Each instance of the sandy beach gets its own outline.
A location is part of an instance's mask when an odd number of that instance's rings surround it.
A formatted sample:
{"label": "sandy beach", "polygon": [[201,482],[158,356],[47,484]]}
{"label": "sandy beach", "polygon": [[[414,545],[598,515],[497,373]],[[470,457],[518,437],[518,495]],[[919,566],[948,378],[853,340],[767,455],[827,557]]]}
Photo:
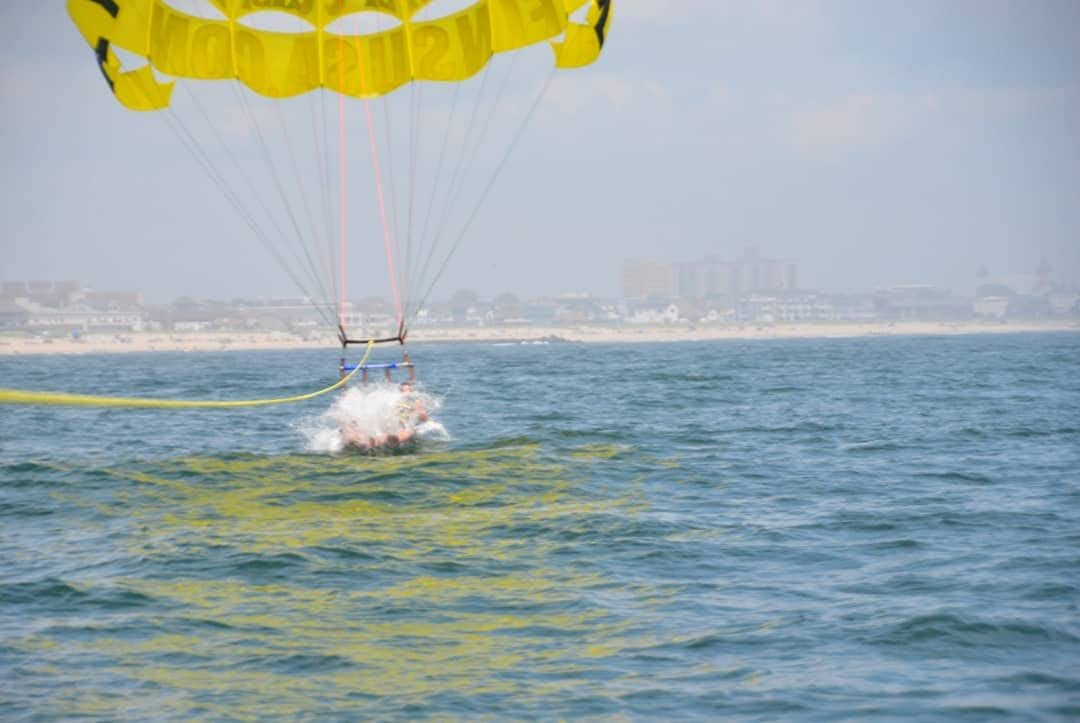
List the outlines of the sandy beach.
{"label": "sandy beach", "polygon": [[[512,342],[553,341],[611,343],[639,343],[749,339],[838,338],[878,336],[1080,331],[1080,321],[1032,321],[1027,322],[863,322],[700,325],[627,325],[507,326],[423,328],[411,331],[408,339],[414,343],[451,342]],[[339,344],[333,335],[301,337],[284,333],[188,332],[183,333],[146,332],[121,334],[111,333],[84,334],[79,338],[45,338],[14,334],[0,335],[0,355],[49,354],[85,354],[164,351],[170,352],[235,351],[333,348]]]}

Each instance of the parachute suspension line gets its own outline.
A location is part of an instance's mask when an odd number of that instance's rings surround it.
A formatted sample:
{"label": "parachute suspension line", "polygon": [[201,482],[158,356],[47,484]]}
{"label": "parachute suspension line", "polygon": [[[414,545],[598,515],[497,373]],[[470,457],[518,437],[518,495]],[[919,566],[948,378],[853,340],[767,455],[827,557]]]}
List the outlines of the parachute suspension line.
{"label": "parachute suspension line", "polygon": [[388,222],[377,144],[375,137],[370,100],[365,98],[364,103],[371,152],[376,184],[376,192],[383,229],[384,243],[394,305],[398,324],[400,329],[404,319],[402,312],[400,295],[397,280],[389,221]]}
{"label": "parachute suspension line", "polygon": [[[169,127],[192,157],[217,187],[227,201],[250,228],[256,237],[275,257],[297,287],[307,296],[312,297],[301,280],[294,272],[259,224],[245,206],[217,168],[208,154],[180,117],[170,108],[160,116]],[[313,305],[320,317],[329,322],[321,306]]]}
{"label": "parachute suspension line", "polygon": [[[319,177],[322,206],[322,219],[326,249],[326,263],[328,268],[332,295],[328,304],[334,309],[333,313],[339,330],[342,318],[342,309],[339,299],[340,286],[344,281],[337,275],[337,261],[334,241],[335,229],[332,218],[331,201],[331,158],[329,152],[326,103],[325,76],[320,72],[322,87],[317,90],[321,124],[317,122],[314,93],[305,93],[308,99],[313,138],[313,154],[316,160],[316,172]],[[316,39],[320,58],[325,54],[325,41],[321,37]],[[322,28],[324,10],[320,5],[316,10],[318,26]]]}
{"label": "parachute suspension line", "polygon": [[[447,232],[452,213],[456,207],[468,173],[479,154],[492,119],[496,115],[509,83],[513,75],[518,56],[513,54],[507,71],[498,87],[493,103],[484,120],[479,133],[475,133],[477,115],[484,100],[492,64],[485,65],[477,93],[473,96],[473,107],[455,168],[446,191],[439,222],[433,232],[433,236],[426,239],[428,254],[418,258],[410,270],[410,285],[421,286],[431,262],[442,243],[443,238]],[[417,300],[410,314],[417,314],[423,305],[423,301]],[[475,136],[475,143],[471,142]]]}
{"label": "parachute suspension line", "polygon": [[[346,329],[345,316],[347,289],[346,250],[347,230],[346,163],[345,104],[344,95],[339,93],[338,98],[338,155],[339,177],[338,202],[339,210],[339,258],[341,281],[338,327],[342,332],[344,338]],[[344,89],[344,63],[338,63],[338,71],[339,87]],[[338,35],[339,58],[344,58],[344,36]]]}
{"label": "parachute suspension line", "polygon": [[270,174],[287,215],[296,235],[296,239],[306,261],[309,272],[315,280],[324,300],[328,301],[326,290],[316,266],[311,257],[306,239],[299,226],[291,205],[282,185],[280,175],[271,155],[257,118],[251,109],[244,92],[238,90],[239,81],[234,84],[230,84],[241,101],[241,105],[254,131],[264,160],[270,170]]}
{"label": "parachute suspension line", "polygon": [[[401,262],[401,246],[400,225],[397,204],[397,186],[395,178],[394,166],[393,125],[391,115],[391,109],[393,94],[388,94],[380,97],[377,102],[382,105],[384,111],[386,144],[385,149],[386,167],[387,165],[391,223],[390,230],[396,260],[393,281],[398,286],[400,298],[399,306],[403,309],[408,297],[407,289],[403,287],[401,278],[396,268]],[[382,13],[377,13],[377,25],[380,32],[384,30]],[[403,323],[402,311],[399,310],[398,317],[399,329]]]}
{"label": "parachute suspension line", "polygon": [[[432,257],[436,254],[445,232],[446,226],[456,205],[459,188],[459,181],[463,178],[462,169],[471,166],[472,160],[469,150],[476,124],[476,120],[483,101],[492,64],[488,63],[484,67],[477,91],[473,97],[471,111],[454,168],[444,193],[437,224],[432,232],[432,236],[425,239],[427,252],[423,257],[422,272],[418,274],[416,266],[410,270],[410,285],[419,285],[423,283],[423,272],[429,267]],[[420,305],[416,304],[412,313],[419,313]],[[511,61],[517,60],[515,54]],[[470,158],[468,165],[464,162]],[[475,149],[479,151],[479,143]]]}
{"label": "parachute suspension line", "polygon": [[394,257],[395,278],[401,297],[401,317],[405,320],[405,311],[408,306],[408,288],[405,284],[405,277],[402,254],[402,229],[401,216],[397,207],[397,198],[399,194],[397,190],[397,182],[394,172],[394,158],[396,154],[394,150],[392,128],[391,96],[383,96],[381,100],[387,124],[387,168],[390,178],[390,217],[393,223]]}
{"label": "parachute suspension line", "polygon": [[[396,259],[395,266],[401,262],[400,234],[400,228],[397,205],[397,190],[394,169],[394,154],[390,104],[391,106],[390,96],[385,96],[378,102],[383,106],[384,112],[386,135],[385,155],[387,164],[391,227],[391,236],[393,240]],[[402,287],[400,280],[395,273],[403,304],[407,298],[407,290]]]}
{"label": "parachute suspension line", "polygon": [[476,217],[479,211],[520,140],[532,117],[546,95],[555,76],[556,68],[553,66],[540,90],[515,133],[510,144],[503,154],[493,173],[476,204],[443,260],[422,298],[425,302],[444,272],[450,259],[456,251]]}
{"label": "parachute suspension line", "polygon": [[[462,172],[463,167],[471,166],[472,160],[469,151],[478,112],[481,104],[489,73],[492,63],[488,62],[484,67],[478,90],[474,98],[472,110],[455,167],[446,190],[441,214],[434,232],[435,235],[430,247],[434,254],[438,248],[450,219],[450,215],[456,204],[460,179],[463,177]],[[468,166],[464,162],[470,158]],[[516,53],[512,60],[517,58]],[[477,146],[476,153],[480,152]]]}
{"label": "parachute suspension line", "polygon": [[[494,102],[486,116],[473,153],[469,156],[473,159],[478,156],[492,119],[497,115],[499,107],[513,76],[517,60],[517,54],[511,56],[509,67],[498,87]],[[443,225],[434,232],[434,238],[429,241],[430,252],[424,257],[421,265],[412,271],[417,285],[423,285],[427,276],[430,265],[445,233],[449,219],[444,219]],[[457,184],[456,177],[450,192],[451,201],[445,209],[453,209],[463,186]],[[422,295],[418,310],[425,302],[429,293]],[[468,149],[464,149],[461,158],[465,158]],[[478,107],[480,101],[478,96],[476,102]],[[470,135],[472,126],[470,122]]]}
{"label": "parachute suspension line", "polygon": [[[404,319],[401,306],[401,300],[397,280],[390,226],[387,214],[385,197],[377,143],[375,132],[370,98],[365,96],[363,102],[376,188],[376,195],[383,231],[384,244],[388,270],[399,335],[401,334],[404,326]],[[358,60],[357,68],[361,83],[361,95],[365,94],[362,63]],[[356,49],[358,59],[364,57],[358,39]]]}
{"label": "parachute suspension line", "polygon": [[[476,144],[472,153],[468,155],[471,164],[479,155],[492,121],[498,113],[502,100],[505,96],[506,91],[513,76],[516,64],[519,56],[515,54],[511,57],[509,67],[497,91],[494,102],[484,121],[483,125],[476,139]],[[456,204],[463,187],[459,185],[453,188],[452,207]],[[445,232],[446,226],[441,231]]]}
{"label": "parachute suspension line", "polygon": [[320,254],[321,245],[319,236],[303,181],[293,143],[284,115],[281,110],[281,101],[274,101],[273,104],[279,124],[282,130],[293,171],[293,175],[310,228],[312,249],[317,259],[321,261],[322,271],[320,275],[320,284],[322,288],[323,298],[329,302],[330,295],[323,280],[329,281],[332,276],[330,259]]}
{"label": "parachute suspension line", "polygon": [[72,406],[177,409],[209,408],[221,409],[277,405],[301,402],[321,396],[345,386],[365,363],[376,341],[369,340],[363,357],[353,370],[328,387],[310,393],[286,397],[252,400],[180,400],[145,398],[139,397],[131,398],[8,389],[0,389],[0,404],[51,405]]}
{"label": "parachute suspension line", "polygon": [[322,117],[322,132],[323,156],[325,183],[325,193],[324,198],[327,233],[328,253],[333,261],[335,272],[335,296],[333,301],[336,311],[335,315],[340,324],[341,310],[340,300],[342,285],[344,281],[338,273],[336,237],[338,230],[334,222],[333,203],[334,199],[333,194],[332,160],[330,142],[331,132],[328,126],[328,117],[326,103],[327,91],[323,90],[319,92]]}
{"label": "parachute suspension line", "polygon": [[[238,101],[252,136],[258,141],[262,159],[269,169],[269,175],[274,182],[283,208],[293,227],[293,235],[282,231],[275,221],[275,227],[279,229],[284,245],[290,250],[297,267],[304,270],[313,281],[320,296],[316,297],[305,290],[305,294],[312,298],[321,298],[324,306],[327,299],[325,287],[316,265],[311,258],[306,240],[297,223],[290,203],[281,184],[280,176],[269,151],[269,147],[255,114],[238,82],[230,85]],[[286,243],[291,235],[294,239],[294,243]],[[261,199],[261,195],[252,188],[252,192]]]}
{"label": "parachute suspension line", "polygon": [[412,298],[409,292],[412,287],[412,281],[410,271],[412,267],[413,227],[414,206],[416,182],[416,160],[419,149],[420,134],[419,115],[419,108],[423,86],[417,81],[410,85],[410,125],[409,156],[410,160],[409,169],[408,214],[405,256],[405,286],[406,298]]}
{"label": "parachute suspension line", "polygon": [[[400,198],[399,177],[403,175],[402,161],[395,149],[395,139],[400,137],[396,129],[397,104],[403,100],[404,93],[383,94],[379,99],[383,106],[385,123],[385,149],[387,169],[391,220],[391,233],[393,253],[392,279],[397,288],[398,335],[404,339],[409,322],[408,309],[411,289],[407,282],[406,266],[403,256],[403,238],[406,222],[402,220],[402,213],[411,206],[413,189],[409,188],[407,201]],[[417,98],[414,83],[410,83],[410,100]],[[381,32],[383,29],[383,16],[378,14],[378,25]],[[404,123],[400,131],[405,132]],[[411,139],[412,131],[410,126],[409,134]]]}
{"label": "parachute suspension line", "polygon": [[[443,173],[447,162],[447,150],[450,145],[450,139],[454,128],[461,91],[461,83],[454,83],[449,112],[442,135],[435,172],[430,185],[430,190],[422,202],[424,208],[423,223],[419,228],[419,232],[413,236],[409,263],[405,271],[407,283],[411,288],[417,285],[415,269],[432,253],[429,230],[431,228],[432,212],[435,208],[442,184]],[[417,112],[417,145],[420,141],[422,128],[421,109],[418,105]],[[418,313],[419,307],[414,305],[414,311]],[[411,295],[409,299],[414,299],[416,295]],[[410,316],[415,312],[410,311]]]}
{"label": "parachute suspension line", "polygon": [[455,82],[451,103],[451,107],[444,133],[437,164],[435,177],[431,189],[431,193],[426,202],[425,219],[418,240],[419,245],[417,258],[424,256],[424,252],[427,247],[428,231],[430,224],[432,207],[434,207],[438,189],[442,174],[446,152],[456,112],[458,97],[461,84]]}
{"label": "parachute suspension line", "polygon": [[[183,82],[182,86],[195,107],[199,112],[215,137],[218,143],[232,163],[238,174],[245,182],[248,190],[261,208],[263,215],[269,222],[279,239],[287,237],[278,224],[275,217],[270,211],[260,193],[256,189],[249,173],[245,171],[232,149],[221,136],[215,123],[211,120],[209,115],[195,93],[191,91],[187,84]],[[225,174],[221,174],[223,179]]]}
{"label": "parachute suspension line", "polygon": [[[329,270],[329,278],[333,295],[330,300],[332,304],[337,305],[338,282],[336,271],[336,260],[334,251],[329,206],[329,186],[327,174],[327,160],[325,156],[325,142],[320,142],[319,126],[315,104],[310,93],[308,95],[309,114],[311,120],[314,155],[316,162],[316,171],[319,181],[320,198],[322,202],[322,219],[324,239],[326,245],[325,254],[326,264]],[[323,120],[325,124],[325,103],[322,104]],[[320,90],[320,97],[325,92]]]}

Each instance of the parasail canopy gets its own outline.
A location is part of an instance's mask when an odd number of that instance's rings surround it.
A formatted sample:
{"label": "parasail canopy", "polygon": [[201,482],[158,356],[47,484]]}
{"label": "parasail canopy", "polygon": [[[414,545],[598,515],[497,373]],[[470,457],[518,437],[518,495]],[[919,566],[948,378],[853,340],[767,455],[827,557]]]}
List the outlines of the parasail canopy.
{"label": "parasail canopy", "polygon": [[[370,254],[349,252],[348,214],[381,223],[381,233],[362,232],[362,250],[383,252],[395,309],[389,338],[400,342],[466,233],[551,81],[550,72],[532,103],[514,102],[513,64],[523,49],[548,42],[555,58],[550,70],[587,66],[600,56],[611,20],[612,0],[457,0],[456,10],[431,18],[451,0],[68,0],[68,12],[91,49],[115,98],[126,108],[162,117],[252,233],[266,247],[345,344],[350,341],[346,258],[370,259]],[[357,197],[355,175],[347,173],[348,159],[364,146],[371,163],[373,183],[364,201]],[[352,141],[350,109],[361,109],[366,132],[362,143]],[[503,80],[487,82],[495,57],[509,55],[510,65]],[[219,86],[230,80],[236,95],[225,102],[205,88]],[[260,27],[266,15],[287,19],[293,31]],[[424,117],[424,82],[446,90],[427,92],[438,105]],[[405,108],[390,102],[405,87],[411,88]],[[177,83],[187,91],[187,104],[173,103]],[[377,17],[376,30],[363,33],[361,19]],[[327,112],[325,96],[337,96],[338,113]],[[258,142],[258,152],[243,152],[241,144]],[[236,134],[238,116],[248,129]],[[336,114],[337,133],[329,126]],[[516,108],[519,118],[506,120]]]}
{"label": "parasail canopy", "polygon": [[[321,88],[358,98],[382,96],[414,80],[461,81],[478,74],[494,53],[508,52],[561,36],[553,45],[556,68],[587,66],[599,56],[610,19],[611,0],[482,0],[456,13],[429,21],[412,19],[433,0],[208,0],[224,17],[215,20],[185,13],[160,0],[69,0],[67,10],[98,58],[101,68],[119,101],[132,110],[155,110],[169,106],[173,84],[157,82],[149,67],[178,78],[206,80],[236,79],[252,90],[267,97],[287,98]],[[347,15],[370,11],[396,18],[398,26],[371,34],[338,34],[327,27]],[[310,24],[309,32],[290,33],[258,29],[239,23],[248,16],[269,10],[289,14]],[[125,71],[111,48],[115,46],[145,59],[148,65]],[[586,23],[571,22],[569,16],[587,3],[591,5]]]}

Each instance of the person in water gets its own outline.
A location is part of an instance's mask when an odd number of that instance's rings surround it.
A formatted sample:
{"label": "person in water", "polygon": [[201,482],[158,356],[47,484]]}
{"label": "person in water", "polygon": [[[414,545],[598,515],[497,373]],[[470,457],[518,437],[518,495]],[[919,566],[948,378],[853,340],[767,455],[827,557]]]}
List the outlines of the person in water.
{"label": "person in water", "polygon": [[398,424],[398,431],[392,434],[384,435],[386,438],[384,442],[394,446],[408,443],[415,437],[416,429],[419,424],[427,421],[429,417],[422,400],[415,392],[413,388],[413,382],[410,380],[402,383],[400,387],[402,397],[397,406]]}
{"label": "person in water", "polygon": [[[365,450],[370,450],[385,447],[396,447],[406,444],[414,439],[417,425],[428,420],[429,416],[421,398],[414,392],[415,380],[415,367],[405,351],[401,365],[409,368],[409,379],[400,384],[401,397],[397,405],[397,431],[371,436],[361,434],[358,429],[343,429],[344,442]],[[387,382],[391,380],[389,367],[386,371]],[[366,384],[366,369],[362,381]]]}

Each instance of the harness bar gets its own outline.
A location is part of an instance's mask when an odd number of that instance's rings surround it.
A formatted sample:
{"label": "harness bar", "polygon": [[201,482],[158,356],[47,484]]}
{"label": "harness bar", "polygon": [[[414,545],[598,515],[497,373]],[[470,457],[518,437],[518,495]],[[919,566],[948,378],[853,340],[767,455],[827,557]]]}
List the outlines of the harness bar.
{"label": "harness bar", "polygon": [[351,345],[362,345],[370,343],[375,344],[396,342],[402,345],[405,343],[407,333],[404,327],[404,322],[400,322],[397,336],[374,339],[353,339],[349,338],[342,325],[338,325],[338,337],[342,345],[343,349]]}

